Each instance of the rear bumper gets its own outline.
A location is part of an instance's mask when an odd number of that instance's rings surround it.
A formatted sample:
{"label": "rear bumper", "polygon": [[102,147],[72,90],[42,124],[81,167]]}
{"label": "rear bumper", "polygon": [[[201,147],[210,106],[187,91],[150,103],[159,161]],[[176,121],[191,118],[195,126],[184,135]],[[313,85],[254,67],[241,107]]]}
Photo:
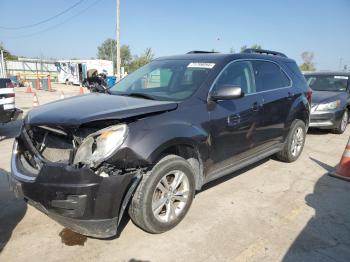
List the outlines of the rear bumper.
{"label": "rear bumper", "polygon": [[310,121],[310,127],[314,127],[326,129],[332,129],[337,127],[341,121],[344,110],[338,110],[336,111],[315,111],[311,112]]}
{"label": "rear bumper", "polygon": [[11,173],[9,176],[9,182],[11,190],[20,198],[24,198],[28,203],[47,215],[62,225],[74,231],[84,235],[101,238],[105,238],[113,236],[117,233],[117,228],[128,201],[137,185],[141,176],[138,172],[133,172],[105,177],[101,177],[97,175],[89,168],[76,168],[63,164],[40,162],[41,165],[37,174],[30,173],[23,165],[23,157],[21,157],[21,150],[16,138],[14,145],[11,163]]}
{"label": "rear bumper", "polygon": [[1,105],[0,108],[0,123],[5,123],[17,120],[18,119],[20,119],[23,113],[23,111],[19,109],[15,108],[14,109],[4,110],[3,105]]}

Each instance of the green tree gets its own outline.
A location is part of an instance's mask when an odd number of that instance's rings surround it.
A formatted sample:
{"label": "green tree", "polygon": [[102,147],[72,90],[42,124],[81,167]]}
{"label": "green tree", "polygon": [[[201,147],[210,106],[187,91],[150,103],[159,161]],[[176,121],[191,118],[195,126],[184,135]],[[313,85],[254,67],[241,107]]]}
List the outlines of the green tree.
{"label": "green tree", "polygon": [[258,44],[255,44],[249,47],[247,45],[243,45],[241,48],[241,52],[244,51],[244,50],[249,48],[254,49],[262,49],[262,46]]}
{"label": "green tree", "polygon": [[315,66],[313,62],[314,56],[314,52],[304,51],[301,55],[303,62],[304,63],[299,66],[301,71],[314,71],[316,70]]}
{"label": "green tree", "polygon": [[135,56],[130,64],[129,69],[130,72],[134,71],[139,68],[148,63],[152,61],[154,57],[154,54],[151,48],[147,48],[144,53],[140,56]]}
{"label": "green tree", "polygon": [[262,46],[258,44],[255,44],[253,45],[249,48],[256,49],[262,49]]}
{"label": "green tree", "polygon": [[18,60],[18,57],[14,55],[13,55],[7,50],[6,49],[3,44],[4,43],[0,42],[0,50],[3,50],[4,52],[4,59],[7,60]]}
{"label": "green tree", "polygon": [[[116,70],[116,40],[109,38],[104,41],[98,48],[98,52],[97,57],[100,59],[109,60],[113,61],[115,72]],[[128,68],[132,60],[132,57],[130,47],[127,45],[122,45],[120,50],[121,54],[121,66],[125,67],[125,68],[128,72]]]}

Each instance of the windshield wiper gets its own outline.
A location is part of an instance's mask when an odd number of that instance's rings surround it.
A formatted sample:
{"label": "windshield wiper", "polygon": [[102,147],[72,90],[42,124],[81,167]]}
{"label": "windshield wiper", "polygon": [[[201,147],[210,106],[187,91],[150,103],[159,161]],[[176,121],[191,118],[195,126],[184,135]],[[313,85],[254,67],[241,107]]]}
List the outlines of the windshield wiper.
{"label": "windshield wiper", "polygon": [[133,92],[131,93],[124,94],[122,95],[133,97],[137,97],[151,100],[155,100],[156,99],[152,96],[144,93]]}

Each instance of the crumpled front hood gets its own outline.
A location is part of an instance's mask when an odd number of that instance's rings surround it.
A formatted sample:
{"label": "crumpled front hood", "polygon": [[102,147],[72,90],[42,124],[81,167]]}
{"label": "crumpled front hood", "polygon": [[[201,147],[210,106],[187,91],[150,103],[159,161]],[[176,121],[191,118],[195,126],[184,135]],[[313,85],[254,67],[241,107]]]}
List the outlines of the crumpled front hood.
{"label": "crumpled front hood", "polygon": [[312,96],[312,104],[317,104],[331,102],[340,99],[346,99],[346,92],[340,92],[322,91],[313,91]]}
{"label": "crumpled front hood", "polygon": [[86,95],[73,97],[64,100],[60,100],[35,108],[28,113],[26,120],[26,124],[33,125],[46,125],[69,126],[78,126],[85,123],[102,120],[119,120],[135,116],[165,111],[173,110],[177,108],[177,103],[174,102],[149,100],[141,98],[137,98],[122,96],[94,93]]}

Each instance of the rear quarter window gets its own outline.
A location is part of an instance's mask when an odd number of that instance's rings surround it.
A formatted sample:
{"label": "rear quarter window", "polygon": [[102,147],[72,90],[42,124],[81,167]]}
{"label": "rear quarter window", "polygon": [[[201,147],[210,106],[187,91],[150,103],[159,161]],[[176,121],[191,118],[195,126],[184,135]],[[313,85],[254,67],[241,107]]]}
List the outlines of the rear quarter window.
{"label": "rear quarter window", "polygon": [[258,92],[271,90],[291,86],[291,81],[284,71],[282,70],[280,66],[272,62],[264,61],[256,60],[258,61],[252,61],[254,72],[255,79],[256,83],[256,87]]}
{"label": "rear quarter window", "polygon": [[287,62],[285,63],[289,70],[300,80],[306,83],[306,80],[304,76],[295,62]]}

